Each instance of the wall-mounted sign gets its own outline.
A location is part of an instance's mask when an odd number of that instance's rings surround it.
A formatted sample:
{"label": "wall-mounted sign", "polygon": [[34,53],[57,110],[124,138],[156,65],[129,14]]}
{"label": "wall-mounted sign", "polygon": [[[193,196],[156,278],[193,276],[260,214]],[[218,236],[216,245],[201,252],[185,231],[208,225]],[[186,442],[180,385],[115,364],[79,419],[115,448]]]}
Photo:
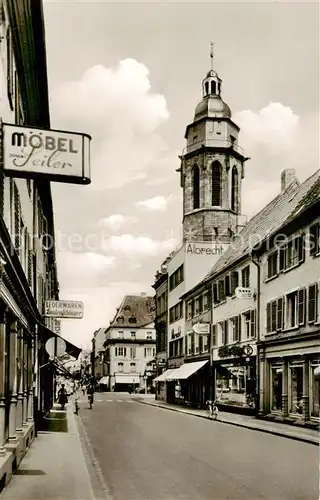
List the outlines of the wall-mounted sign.
{"label": "wall-mounted sign", "polygon": [[59,335],[61,331],[61,324],[59,319],[53,318],[52,319],[52,331],[57,334]]}
{"label": "wall-mounted sign", "polygon": [[192,243],[188,243],[186,247],[186,253],[188,254],[203,255],[222,255],[223,251],[223,246],[220,244],[212,244],[209,246],[201,246],[200,244]]}
{"label": "wall-mounted sign", "polygon": [[234,345],[229,347],[227,346],[221,346],[218,351],[218,356],[221,357],[225,357],[236,356],[234,357],[251,356],[253,353],[253,349],[251,345],[247,345],[243,346],[239,345]]}
{"label": "wall-mounted sign", "polygon": [[78,301],[45,301],[45,316],[55,318],[72,318],[72,319],[76,318],[81,319],[83,316],[83,303]]}
{"label": "wall-mounted sign", "polygon": [[60,338],[54,337],[50,337],[47,341],[45,345],[45,348],[48,353],[51,357],[58,357],[63,356],[66,350],[66,344],[64,340]]}
{"label": "wall-mounted sign", "polygon": [[86,134],[62,131],[41,129],[8,124],[3,124],[3,148],[4,170],[7,175],[15,177],[20,177],[29,178],[43,176],[53,181],[77,184],[90,184],[90,143],[91,137]]}
{"label": "wall-mounted sign", "polygon": [[246,299],[252,299],[253,296],[252,291],[250,288],[238,287],[235,290],[235,294],[237,298]]}
{"label": "wall-mounted sign", "polygon": [[193,326],[193,331],[197,334],[202,335],[206,335],[210,334],[210,324],[208,323],[199,323],[199,322],[194,325]]}

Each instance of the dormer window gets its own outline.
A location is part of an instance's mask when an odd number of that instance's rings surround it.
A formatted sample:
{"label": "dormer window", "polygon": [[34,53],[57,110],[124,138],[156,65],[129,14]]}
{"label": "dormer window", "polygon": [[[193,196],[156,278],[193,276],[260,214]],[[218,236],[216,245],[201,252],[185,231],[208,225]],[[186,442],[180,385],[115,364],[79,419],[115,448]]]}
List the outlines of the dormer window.
{"label": "dormer window", "polygon": [[129,305],[127,305],[124,307],[124,311],[130,311],[131,309]]}
{"label": "dormer window", "polygon": [[123,316],[119,316],[117,319],[118,324],[119,323],[123,323],[124,321],[124,317]]}
{"label": "dormer window", "polygon": [[137,322],[137,320],[135,316],[131,316],[128,321],[132,324]]}

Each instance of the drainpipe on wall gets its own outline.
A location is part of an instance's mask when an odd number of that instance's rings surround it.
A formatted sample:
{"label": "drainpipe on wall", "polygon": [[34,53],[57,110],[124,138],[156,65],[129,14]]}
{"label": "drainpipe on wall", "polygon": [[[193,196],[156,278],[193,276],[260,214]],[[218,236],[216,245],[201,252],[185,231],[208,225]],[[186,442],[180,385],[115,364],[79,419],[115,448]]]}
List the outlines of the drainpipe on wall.
{"label": "drainpipe on wall", "polygon": [[257,298],[256,296],[257,301],[256,316],[256,343],[257,347],[256,366],[256,408],[257,412],[260,412],[260,355],[259,351],[260,335],[260,294],[261,296],[260,287],[260,281],[261,271],[259,258],[255,259],[252,250],[250,254],[252,263],[257,267]]}
{"label": "drainpipe on wall", "polygon": [[213,325],[213,285],[211,284],[209,289],[207,290],[209,291],[210,303],[211,314],[210,319],[210,353],[209,351],[210,359],[210,390],[210,400],[213,401],[214,392],[213,387],[214,379],[213,358],[213,352],[212,354],[213,345],[212,341],[213,335],[212,329]]}

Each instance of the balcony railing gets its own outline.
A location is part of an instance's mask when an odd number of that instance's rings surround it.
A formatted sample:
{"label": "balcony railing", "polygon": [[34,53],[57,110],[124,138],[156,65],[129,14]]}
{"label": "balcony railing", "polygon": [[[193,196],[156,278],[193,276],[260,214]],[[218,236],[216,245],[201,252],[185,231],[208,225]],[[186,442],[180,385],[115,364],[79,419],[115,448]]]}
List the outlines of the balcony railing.
{"label": "balcony railing", "polygon": [[242,155],[244,154],[244,152],[242,148],[236,143],[235,142],[228,139],[203,139],[200,141],[198,141],[191,144],[184,148],[182,154],[184,155],[192,152],[198,149],[202,146],[210,147],[223,148],[230,148],[234,150],[236,152]]}

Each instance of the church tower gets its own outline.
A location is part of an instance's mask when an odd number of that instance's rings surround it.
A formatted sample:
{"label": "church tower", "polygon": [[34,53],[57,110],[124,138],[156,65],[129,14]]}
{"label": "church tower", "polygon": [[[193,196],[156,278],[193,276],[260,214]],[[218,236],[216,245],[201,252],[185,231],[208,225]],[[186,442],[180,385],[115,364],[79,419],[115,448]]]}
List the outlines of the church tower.
{"label": "church tower", "polygon": [[238,143],[239,127],[232,121],[230,108],[221,98],[222,81],[212,66],[213,58],[213,53],[211,48],[211,68],[202,83],[203,98],[196,108],[193,122],[187,126],[185,136],[187,144],[180,158],[181,162],[180,172],[183,191],[183,241],[218,241],[222,243],[230,243],[241,225],[241,186],[244,175],[244,163],[247,159]]}

